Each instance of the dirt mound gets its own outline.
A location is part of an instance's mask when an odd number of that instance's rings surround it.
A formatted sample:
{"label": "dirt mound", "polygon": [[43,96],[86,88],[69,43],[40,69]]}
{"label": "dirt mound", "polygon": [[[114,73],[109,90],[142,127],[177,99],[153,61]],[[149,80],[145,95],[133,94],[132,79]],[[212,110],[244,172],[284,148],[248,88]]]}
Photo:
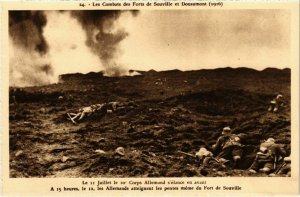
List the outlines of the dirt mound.
{"label": "dirt mound", "polygon": [[181,104],[188,109],[192,110],[199,113],[210,115],[232,115],[242,113],[247,113],[251,112],[264,111],[266,108],[266,100],[271,100],[274,95],[265,95],[249,93],[242,90],[228,90],[221,89],[217,90],[191,94],[184,96],[176,97],[176,101],[177,105]]}
{"label": "dirt mound", "polygon": [[[277,80],[273,80],[274,70],[263,71],[226,69],[214,71],[194,71],[184,72],[176,70],[167,72],[159,72],[149,71],[141,76],[113,78],[105,77],[97,73],[70,75],[63,78],[64,83],[47,86],[26,88],[10,91],[10,98],[15,97],[17,104],[11,101],[9,110],[10,126],[9,136],[10,150],[10,177],[178,177],[201,176],[253,176],[245,170],[251,165],[260,142],[270,137],[275,137],[277,141],[289,151],[291,138],[290,125],[290,96],[289,91],[290,87],[289,78],[285,71],[276,71],[276,75],[281,75]],[[202,144],[209,149],[216,141],[224,126],[230,126],[235,134],[240,134],[244,152],[243,160],[238,165],[236,169],[221,169],[214,167],[207,169],[201,169],[199,163],[195,158],[179,153],[178,151],[195,154]],[[109,101],[118,101],[131,104],[111,113],[100,112],[86,118],[78,124],[74,125],[67,119],[66,112],[75,112],[81,107]],[[279,109],[278,113],[267,112],[269,101],[276,96],[277,92],[285,93],[286,106]],[[117,147],[123,147],[125,151],[124,156],[114,153]],[[260,174],[254,176],[264,176]]]}

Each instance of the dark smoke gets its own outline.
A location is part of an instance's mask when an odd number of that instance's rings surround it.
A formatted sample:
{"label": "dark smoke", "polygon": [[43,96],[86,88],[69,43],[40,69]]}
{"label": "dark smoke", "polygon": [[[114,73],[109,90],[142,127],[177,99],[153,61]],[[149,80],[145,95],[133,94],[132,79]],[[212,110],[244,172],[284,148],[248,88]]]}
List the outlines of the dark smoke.
{"label": "dark smoke", "polygon": [[46,65],[40,67],[39,70],[46,73],[48,76],[48,74],[53,75],[54,74],[53,71],[52,67],[48,64],[44,64]]}
{"label": "dark smoke", "polygon": [[43,34],[43,27],[46,25],[47,21],[46,17],[43,11],[9,11],[9,34],[13,40],[16,44],[30,50],[34,50],[40,53],[40,54],[44,54],[47,52],[48,48],[46,41],[42,34]]}
{"label": "dark smoke", "polygon": [[[53,66],[51,64],[50,59],[49,46],[46,39],[43,34],[44,28],[47,24],[47,11],[9,11],[9,26],[10,48],[10,85],[17,86],[28,86],[49,84],[50,82],[54,82],[55,79]],[[119,43],[128,36],[127,32],[119,27],[117,28],[116,22],[124,12],[130,12],[134,16],[138,15],[138,11],[105,10],[103,11],[92,10],[90,11],[48,11],[51,12],[70,12],[72,17],[76,19],[85,31],[86,35],[86,45],[90,48],[93,53],[97,55],[105,68],[106,75],[124,75],[127,71],[121,65],[117,64],[119,49]]]}
{"label": "dark smoke", "polygon": [[[78,20],[85,31],[87,36],[86,45],[92,49],[92,50],[99,58],[109,75],[120,75],[121,67],[119,71],[117,70],[121,65],[117,65],[116,60],[118,52],[119,43],[129,35],[124,29],[118,29],[117,31],[113,31],[114,26],[116,21],[124,11],[116,10],[95,10],[91,11],[72,11],[70,14]],[[134,16],[138,15],[138,11],[129,11]]]}
{"label": "dark smoke", "polygon": [[46,40],[43,35],[43,29],[47,23],[47,19],[45,13],[42,11],[9,11],[9,26],[10,48],[9,60],[10,70],[10,85],[15,86],[23,86],[44,85],[50,83],[54,72],[47,58],[48,46]]}

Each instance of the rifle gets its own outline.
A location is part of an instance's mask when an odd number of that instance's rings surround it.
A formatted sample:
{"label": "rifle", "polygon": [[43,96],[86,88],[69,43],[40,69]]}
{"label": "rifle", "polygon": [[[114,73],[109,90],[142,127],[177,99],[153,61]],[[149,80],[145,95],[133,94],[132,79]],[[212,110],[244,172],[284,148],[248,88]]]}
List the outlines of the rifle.
{"label": "rifle", "polygon": [[273,169],[276,169],[277,167],[278,158],[279,157],[275,156],[273,165]]}
{"label": "rifle", "polygon": [[287,164],[288,163],[284,162],[280,165],[282,166],[280,166],[275,170],[274,174],[278,174],[281,169],[287,165]]}
{"label": "rifle", "polygon": [[189,153],[183,152],[184,151],[179,151],[177,152],[191,157],[196,158],[196,156]]}
{"label": "rifle", "polygon": [[[177,152],[191,157],[196,158],[198,158],[196,156],[189,153],[188,153],[181,151],[177,151]],[[212,159],[218,163],[222,163],[220,161],[213,157],[210,158]]]}

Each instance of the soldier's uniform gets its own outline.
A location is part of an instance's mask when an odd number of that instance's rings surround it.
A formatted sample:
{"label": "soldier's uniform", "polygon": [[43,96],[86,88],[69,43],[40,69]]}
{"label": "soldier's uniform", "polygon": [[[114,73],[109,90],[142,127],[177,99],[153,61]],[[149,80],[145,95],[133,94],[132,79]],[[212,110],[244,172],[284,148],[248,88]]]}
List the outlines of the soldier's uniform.
{"label": "soldier's uniform", "polygon": [[[84,117],[89,116],[94,113],[97,112],[101,111],[105,112],[112,111],[110,112],[117,110],[117,109],[120,105],[120,103],[118,102],[108,102],[110,103],[98,104],[93,105],[86,107],[82,107],[84,108],[79,109],[78,113],[68,113],[68,115],[71,120],[74,124],[76,124],[75,120],[78,119],[78,121],[82,120]],[[74,117],[71,117],[72,116]]]}
{"label": "soldier's uniform", "polygon": [[201,147],[197,153],[195,154],[196,156],[202,164],[203,166],[204,167],[208,165],[209,163],[209,162],[213,156],[212,152],[208,151],[206,148],[202,147]]}
{"label": "soldier's uniform", "polygon": [[270,111],[277,112],[279,108],[279,107],[284,105],[283,98],[284,97],[280,94],[278,94],[274,100],[270,101],[270,105],[268,109],[268,111]]}
{"label": "soldier's uniform", "polygon": [[231,134],[231,130],[229,127],[225,127],[222,133],[223,135],[219,137],[216,143],[213,147],[215,153],[217,153],[217,157],[215,158],[219,159],[221,158],[231,160],[235,162],[235,165],[237,161],[240,160],[243,154],[242,145],[240,142],[240,140],[239,136],[235,134]]}
{"label": "soldier's uniform", "polygon": [[255,173],[259,170],[262,172],[268,173],[272,170],[275,170],[276,159],[277,161],[279,156],[284,157],[285,157],[286,154],[279,144],[276,144],[274,139],[273,138],[269,138],[268,140],[262,143],[261,142],[260,148],[256,155],[256,157],[254,161],[251,166],[249,171]]}
{"label": "soldier's uniform", "polygon": [[[89,116],[96,111],[96,105],[92,105],[87,107],[82,108],[79,110],[80,116],[78,120],[80,120],[84,117],[87,116]],[[73,118],[75,119],[78,117],[74,118],[76,117]]]}
{"label": "soldier's uniform", "polygon": [[[72,122],[74,123],[72,124],[76,124],[75,120],[78,119],[78,121],[82,120],[85,116],[89,116],[97,110],[99,106],[97,105],[90,105],[92,106],[84,107],[78,110],[78,113],[67,113],[67,114]],[[74,117],[71,117],[72,116]]]}

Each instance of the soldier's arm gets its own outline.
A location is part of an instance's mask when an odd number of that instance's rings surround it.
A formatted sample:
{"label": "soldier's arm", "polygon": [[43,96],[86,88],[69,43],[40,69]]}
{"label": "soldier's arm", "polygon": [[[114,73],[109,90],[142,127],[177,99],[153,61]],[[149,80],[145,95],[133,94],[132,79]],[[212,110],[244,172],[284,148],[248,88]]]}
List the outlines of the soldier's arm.
{"label": "soldier's arm", "polygon": [[218,138],[216,142],[217,143],[212,146],[214,147],[212,147],[214,152],[218,151],[221,147],[221,143],[222,144],[224,140],[223,136],[222,136]]}
{"label": "soldier's arm", "polygon": [[276,145],[276,154],[281,156],[282,157],[286,157],[287,155],[286,151],[279,145]]}

